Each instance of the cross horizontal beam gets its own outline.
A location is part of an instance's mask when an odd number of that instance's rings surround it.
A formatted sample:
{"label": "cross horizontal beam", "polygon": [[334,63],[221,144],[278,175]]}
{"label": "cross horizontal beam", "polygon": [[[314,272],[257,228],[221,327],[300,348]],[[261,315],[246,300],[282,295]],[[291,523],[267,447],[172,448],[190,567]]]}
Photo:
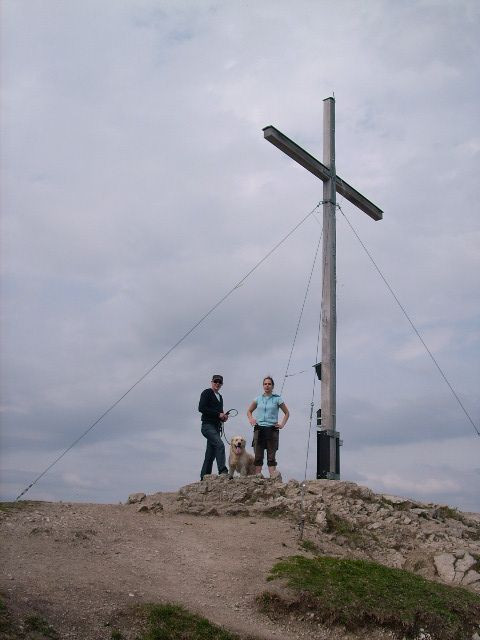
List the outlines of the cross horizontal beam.
{"label": "cross horizontal beam", "polygon": [[[327,167],[273,126],[268,126],[263,129],[265,139],[267,140],[317,177],[326,183],[330,178],[330,172]],[[336,191],[376,221],[383,219],[383,211],[357,191],[341,178],[337,174],[336,179]]]}

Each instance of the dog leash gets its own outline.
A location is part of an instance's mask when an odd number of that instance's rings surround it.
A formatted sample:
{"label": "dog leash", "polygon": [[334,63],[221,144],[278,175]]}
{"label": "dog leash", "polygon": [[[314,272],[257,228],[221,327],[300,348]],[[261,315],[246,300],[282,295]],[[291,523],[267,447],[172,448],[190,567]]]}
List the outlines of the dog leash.
{"label": "dog leash", "polygon": [[[221,438],[222,436],[230,447],[230,440],[229,442],[226,436],[224,426],[225,422],[222,422],[221,427]],[[230,409],[224,413],[230,417],[234,417],[238,415],[238,410],[234,409]]]}

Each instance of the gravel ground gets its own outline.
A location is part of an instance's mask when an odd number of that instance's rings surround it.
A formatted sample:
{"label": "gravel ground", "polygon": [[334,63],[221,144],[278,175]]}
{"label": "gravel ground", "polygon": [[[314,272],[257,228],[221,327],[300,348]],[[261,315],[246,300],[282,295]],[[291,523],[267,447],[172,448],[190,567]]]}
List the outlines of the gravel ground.
{"label": "gravel ground", "polygon": [[340,640],[392,638],[390,634],[379,630],[353,634],[338,629],[312,628],[302,621],[274,621],[257,611],[254,597],[266,589],[283,589],[282,585],[266,583],[266,577],[273,564],[282,557],[299,553],[298,532],[291,522],[279,518],[228,516],[195,516],[176,513],[177,494],[156,494],[163,506],[162,512],[138,512],[139,505],[111,505],[37,502],[0,513],[2,572],[0,590],[17,626],[28,616],[38,615],[46,619],[63,639],[110,640],[114,628],[120,629],[125,638],[134,638],[137,630],[128,614],[132,604],[175,602],[232,631],[269,640],[305,638]]}

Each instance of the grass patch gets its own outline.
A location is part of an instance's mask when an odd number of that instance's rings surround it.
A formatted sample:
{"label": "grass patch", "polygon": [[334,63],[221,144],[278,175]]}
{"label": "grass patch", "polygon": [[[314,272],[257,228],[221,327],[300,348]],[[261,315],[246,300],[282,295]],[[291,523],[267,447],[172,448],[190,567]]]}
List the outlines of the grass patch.
{"label": "grass patch", "polygon": [[[125,634],[135,633],[136,640],[255,640],[251,637],[241,636],[227,631],[204,618],[188,611],[179,605],[171,604],[149,604],[145,605],[136,605],[121,613],[110,633],[111,640],[121,640],[125,638]],[[45,619],[38,615],[32,615],[24,619],[24,625],[22,630],[14,624],[3,600],[0,596],[0,639],[5,640],[59,640],[60,636],[57,632]]]}
{"label": "grass patch", "polygon": [[350,546],[361,546],[364,542],[364,536],[355,526],[345,519],[326,508],[326,521],[327,525],[326,530],[328,533],[332,533],[338,536],[342,536],[346,539]]}
{"label": "grass patch", "polygon": [[9,640],[14,638],[14,634],[15,630],[11,618],[4,601],[1,597],[0,600],[0,637]]}
{"label": "grass patch", "polygon": [[435,509],[433,513],[433,517],[444,522],[448,519],[456,520],[464,525],[467,528],[461,532],[461,538],[467,539],[480,540],[480,524],[473,522],[467,517],[456,509],[445,505]]}
{"label": "grass patch", "polygon": [[318,547],[313,541],[306,539],[300,542],[299,546],[305,550],[305,551],[313,553],[317,553],[318,551]]}
{"label": "grass patch", "polygon": [[435,509],[434,513],[434,517],[440,519],[444,521],[448,518],[449,519],[453,519],[465,523],[463,515],[456,509],[452,508],[448,506],[444,505],[439,507]]}
{"label": "grass patch", "polygon": [[384,506],[388,505],[392,507],[395,511],[406,511],[410,510],[412,506],[411,502],[407,500],[400,502],[394,502],[384,497],[382,497],[380,501],[381,505]]}
{"label": "grass patch", "polygon": [[206,619],[191,613],[182,607],[174,604],[165,604],[161,605],[147,605],[147,629],[141,636],[141,640],[240,640],[240,636],[229,632],[211,623]]}
{"label": "grass patch", "polygon": [[379,564],[362,560],[328,557],[306,558],[302,556],[294,556],[275,564],[268,579],[286,578],[288,586],[298,593],[299,598],[289,603],[268,592],[259,597],[259,604],[264,611],[279,614],[298,611],[314,613],[313,620],[328,624],[340,624],[352,629],[377,625],[389,628],[412,639],[424,628],[434,640],[461,640],[472,635],[477,628],[480,617],[480,597],[461,588],[451,587],[427,580],[407,571],[389,568]]}
{"label": "grass patch", "polygon": [[13,511],[18,510],[34,507],[37,503],[33,501],[14,501],[12,502],[0,502],[0,512],[8,513]]}
{"label": "grass patch", "polygon": [[3,640],[58,640],[59,636],[55,629],[43,618],[37,615],[31,615],[25,618],[22,626],[18,620],[14,621],[13,617],[8,608],[3,598],[0,597],[0,638]]}
{"label": "grass patch", "polygon": [[345,519],[327,509],[326,512],[327,532],[334,533],[341,535],[347,536],[355,531],[355,527]]}
{"label": "grass patch", "polygon": [[434,512],[434,517],[439,519],[444,522],[448,519],[452,519],[462,523],[468,528],[462,532],[462,538],[467,539],[480,540],[480,525],[473,523],[463,514],[456,509],[448,506],[439,506]]}
{"label": "grass patch", "polygon": [[359,487],[357,487],[352,489],[350,494],[351,498],[358,499],[364,502],[369,503],[377,502],[377,498],[374,494],[366,492],[365,490]]}
{"label": "grass patch", "polygon": [[43,635],[43,637],[52,640],[56,640],[59,638],[58,634],[54,628],[42,617],[37,615],[31,615],[25,619],[25,628],[29,631],[33,631]]}
{"label": "grass patch", "polygon": [[480,527],[479,525],[471,526],[470,524],[470,526],[467,530],[462,533],[462,537],[468,539],[472,539],[478,541],[480,540]]}

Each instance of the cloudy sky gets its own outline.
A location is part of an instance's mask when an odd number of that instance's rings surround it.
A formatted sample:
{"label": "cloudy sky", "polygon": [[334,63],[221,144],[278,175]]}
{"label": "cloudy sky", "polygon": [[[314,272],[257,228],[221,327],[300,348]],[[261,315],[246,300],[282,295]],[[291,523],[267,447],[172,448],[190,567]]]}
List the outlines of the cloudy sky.
{"label": "cloudy sky", "polygon": [[[5,0],[2,4],[2,335],[1,498],[13,499],[86,430],[146,372],[322,199],[322,183],[263,139],[262,127],[272,124],[321,160],[323,99],[335,94],[337,173],[384,210],[384,220],[376,223],[341,197],[338,202],[416,326],[474,423],[465,415],[339,210],[337,225],[337,426],[342,438],[342,477],[378,491],[480,511],[480,228],[480,107],[479,57],[480,4],[475,0],[364,0],[252,0]],[[321,227],[321,210],[312,216],[221,305],[34,486],[25,497],[32,499],[118,502],[134,491],[174,490],[198,479],[205,443],[199,427],[198,398],[214,372],[224,373],[224,402],[241,413],[227,424],[227,436],[250,433],[245,411],[268,372],[281,387]],[[304,479],[321,290],[320,259],[314,273],[289,372],[282,394],[292,413],[277,456],[284,478]],[[307,477],[315,477],[315,433],[311,435]]]}

